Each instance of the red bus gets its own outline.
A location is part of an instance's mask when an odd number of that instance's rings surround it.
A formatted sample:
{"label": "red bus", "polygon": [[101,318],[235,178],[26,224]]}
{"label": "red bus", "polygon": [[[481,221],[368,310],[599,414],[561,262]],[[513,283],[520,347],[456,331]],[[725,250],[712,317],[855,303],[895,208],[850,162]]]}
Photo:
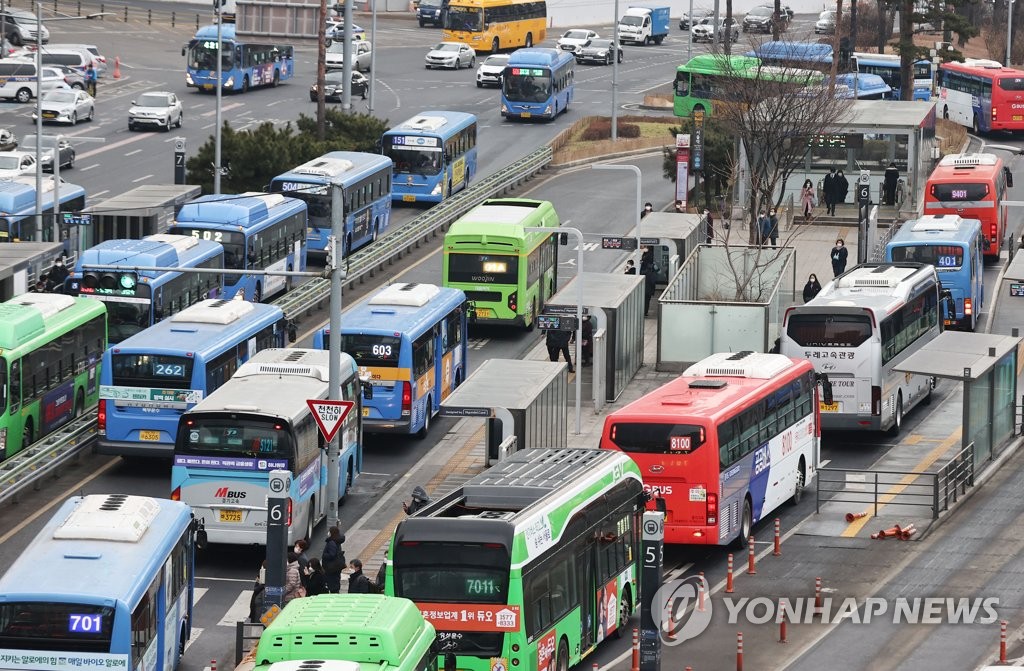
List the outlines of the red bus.
{"label": "red bus", "polygon": [[803,487],[813,478],[819,463],[820,421],[816,376],[810,361],[774,354],[743,352],[714,354],[688,368],[680,377],[607,416],[600,448],[627,452],[640,468],[648,492],[654,497],[648,508],[665,510],[665,543],[745,546],[753,526],[787,500],[799,501]]}
{"label": "red bus", "polygon": [[1006,238],[1008,221],[1007,188],[1013,186],[1012,174],[1001,158],[993,154],[978,153],[974,154],[951,154],[943,157],[929,178],[925,186],[924,215],[955,214],[967,219],[980,220],[985,244],[983,252],[987,261],[997,261],[1001,251],[1010,242]]}
{"label": "red bus", "polygon": [[937,85],[939,97],[936,108],[938,115],[972,129],[977,134],[999,131],[1024,131],[1024,71],[1005,67],[994,61],[969,59],[963,63],[952,62],[940,64],[937,78]]}

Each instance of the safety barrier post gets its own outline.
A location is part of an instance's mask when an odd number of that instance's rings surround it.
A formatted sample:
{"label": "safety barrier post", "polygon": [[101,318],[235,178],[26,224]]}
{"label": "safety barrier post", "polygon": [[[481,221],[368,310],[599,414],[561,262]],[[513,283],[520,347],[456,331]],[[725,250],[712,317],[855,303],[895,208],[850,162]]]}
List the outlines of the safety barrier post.
{"label": "safety barrier post", "polygon": [[700,579],[698,589],[698,604],[697,609],[700,613],[705,611],[705,581],[703,572],[699,572],[699,577]]}
{"label": "safety barrier post", "polygon": [[742,632],[738,632],[737,635],[736,667],[736,671],[743,671],[743,636]]}
{"label": "safety barrier post", "polygon": [[592,671],[599,671],[599,666],[597,662],[594,662],[592,666]]}
{"label": "safety barrier post", "polygon": [[774,523],[774,547],[773,556],[781,556],[781,540],[780,529],[781,523],[780,518],[775,518]]}
{"label": "safety barrier post", "polygon": [[725,593],[733,593],[733,569],[734,571],[733,562],[733,554],[729,553],[727,557],[727,580],[726,582]]}
{"label": "safety barrier post", "polygon": [[779,623],[779,643],[787,643],[787,628],[785,608],[783,599],[779,599],[778,605]]}
{"label": "safety barrier post", "polygon": [[814,615],[820,615],[822,611],[822,581],[821,577],[815,577],[815,590]]}
{"label": "safety barrier post", "polygon": [[217,662],[214,658],[214,660],[211,660],[211,662],[210,667],[211,671],[217,671]]}
{"label": "safety barrier post", "polygon": [[747,574],[752,575],[756,574],[755,563],[755,547],[754,536],[751,534],[748,539],[748,565]]}
{"label": "safety barrier post", "polygon": [[999,658],[999,662],[1003,664],[1007,663],[1007,631],[1008,623],[1005,619],[1000,622],[1000,637]]}
{"label": "safety barrier post", "polygon": [[632,658],[631,671],[639,671],[640,666],[639,641],[639,632],[638,628],[634,628],[633,631]]}
{"label": "safety barrier post", "polygon": [[675,618],[675,610],[671,599],[668,604],[666,604],[668,611],[668,628],[667,639],[671,641],[675,641],[675,631],[676,627]]}

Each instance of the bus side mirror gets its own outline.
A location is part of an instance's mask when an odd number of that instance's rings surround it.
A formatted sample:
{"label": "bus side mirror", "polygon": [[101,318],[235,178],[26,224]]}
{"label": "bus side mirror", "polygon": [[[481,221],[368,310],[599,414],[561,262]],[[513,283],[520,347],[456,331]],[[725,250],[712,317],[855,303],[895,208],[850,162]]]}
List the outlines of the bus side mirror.
{"label": "bus side mirror", "polygon": [[817,376],[817,382],[821,385],[822,393],[822,402],[827,405],[831,405],[833,402],[833,390],[827,374],[819,374]]}
{"label": "bus side mirror", "polygon": [[951,320],[956,318],[956,304],[954,299],[950,290],[946,289],[941,291],[940,297],[945,311],[946,318]]}
{"label": "bus side mirror", "polygon": [[367,382],[361,382],[362,393],[364,399],[369,400],[373,400],[373,387],[371,383]]}
{"label": "bus side mirror", "polygon": [[192,523],[192,527],[195,534],[195,544],[198,549],[203,550],[208,546],[208,536],[205,528],[204,519],[200,518],[196,519],[193,515]]}
{"label": "bus side mirror", "polygon": [[295,343],[297,340],[297,328],[295,322],[289,321],[287,326],[288,330],[288,338],[290,343]]}
{"label": "bus side mirror", "polygon": [[444,671],[457,671],[456,656],[452,653],[446,653],[444,656]]}
{"label": "bus side mirror", "polygon": [[1007,186],[1012,188],[1014,186],[1013,179],[1013,175],[1011,171],[1008,166],[1004,166],[1003,169],[1005,175],[1005,179]]}
{"label": "bus side mirror", "polygon": [[181,53],[182,57],[186,56],[187,49],[188,48],[183,46],[181,50]]}
{"label": "bus side mirror", "polygon": [[567,246],[568,244],[568,233],[559,233],[559,245],[563,246]]}

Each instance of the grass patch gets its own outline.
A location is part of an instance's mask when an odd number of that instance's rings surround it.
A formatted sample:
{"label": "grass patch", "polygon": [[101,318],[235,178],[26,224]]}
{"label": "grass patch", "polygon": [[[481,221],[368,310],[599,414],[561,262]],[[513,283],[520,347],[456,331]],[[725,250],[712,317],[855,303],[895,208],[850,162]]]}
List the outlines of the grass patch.
{"label": "grass patch", "polygon": [[555,164],[564,163],[616,152],[660,147],[674,142],[667,128],[679,125],[679,120],[675,118],[631,115],[618,117],[618,139],[615,143],[610,140],[611,121],[610,117],[589,117],[579,120],[555,139],[552,143]]}

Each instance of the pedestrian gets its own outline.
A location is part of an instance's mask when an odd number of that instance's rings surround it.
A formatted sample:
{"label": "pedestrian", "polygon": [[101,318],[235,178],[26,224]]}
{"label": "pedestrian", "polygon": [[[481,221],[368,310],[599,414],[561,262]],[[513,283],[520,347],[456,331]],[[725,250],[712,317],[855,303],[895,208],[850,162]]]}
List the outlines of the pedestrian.
{"label": "pedestrian", "polygon": [[833,215],[835,212],[835,204],[844,204],[848,195],[849,187],[849,182],[845,177],[843,171],[839,170],[837,173],[836,182],[836,198],[835,203],[833,206]]}
{"label": "pedestrian", "polygon": [[774,207],[769,210],[768,220],[769,218],[769,237],[773,248],[777,246],[777,241],[779,232],[778,229],[778,216],[775,208]]}
{"label": "pedestrian", "polygon": [[675,200],[674,208],[676,213],[686,213],[686,208],[682,200]]}
{"label": "pedestrian", "polygon": [[830,255],[834,276],[837,277],[845,271],[848,257],[848,251],[845,247],[843,239],[839,238],[832,249]]}
{"label": "pedestrian", "polygon": [[372,592],[371,588],[372,584],[368,577],[362,572],[362,561],[355,557],[349,564],[351,571],[348,578],[348,593],[353,594],[368,594]]}
{"label": "pedestrian", "polygon": [[345,536],[336,525],[329,528],[329,534],[322,553],[321,562],[326,578],[326,584],[330,593],[339,593],[341,573],[346,565],[344,551],[342,546],[345,540]]}
{"label": "pedestrian", "polygon": [[301,573],[299,568],[298,555],[294,552],[288,552],[282,603],[284,607],[291,601],[296,598],[304,597],[306,595]]}
{"label": "pedestrian", "polygon": [[307,574],[310,561],[307,552],[310,544],[308,540],[303,538],[295,542],[294,551],[297,557],[299,564],[300,570],[303,574]]}
{"label": "pedestrian", "polygon": [[581,329],[582,333],[581,353],[583,366],[589,366],[592,364],[593,352],[593,332],[592,317],[588,315],[584,318]]}
{"label": "pedestrian", "polygon": [[558,362],[559,353],[563,355],[568,366],[569,373],[573,373],[574,369],[570,353],[569,345],[573,334],[569,331],[559,330],[548,330],[546,333],[546,345],[550,360],[553,362]]}
{"label": "pedestrian", "polygon": [[656,290],[657,280],[657,274],[653,262],[644,264],[642,262],[640,271],[645,280],[645,301],[644,316],[648,315],[650,302]]}
{"label": "pedestrian", "polygon": [[373,592],[371,593],[384,594],[386,584],[387,562],[387,552],[385,549],[383,559],[381,563],[376,577],[372,584]]}
{"label": "pedestrian", "polygon": [[811,273],[809,276],[808,280],[803,289],[803,301],[806,303],[813,299],[821,290],[821,286],[815,274]]}
{"label": "pedestrian", "polygon": [[264,605],[265,577],[265,567],[266,561],[264,560],[261,565],[254,583],[252,594],[250,598],[249,615],[249,621],[253,623],[259,622],[264,612],[263,603]]}
{"label": "pedestrian", "polygon": [[46,275],[44,272],[37,280],[34,287],[33,291],[37,293],[47,293],[48,288],[47,285]]}
{"label": "pedestrian", "polygon": [[825,202],[827,215],[834,216],[834,211],[835,199],[834,201],[836,182],[836,168],[832,167],[827,175],[823,178],[823,197]]}
{"label": "pedestrian", "polygon": [[313,557],[309,559],[309,568],[305,587],[307,596],[313,596],[328,593],[327,579],[321,563],[318,558]]}
{"label": "pedestrian", "polygon": [[627,261],[625,267],[624,274],[631,275],[637,275],[637,270],[634,261],[631,259]]}
{"label": "pedestrian", "polygon": [[651,202],[646,202],[643,209],[641,211],[640,215],[641,219],[645,217],[653,211],[653,206]]}
{"label": "pedestrian", "polygon": [[93,63],[91,61],[85,72],[85,76],[88,92],[94,99],[97,94],[97,88],[98,74]]}
{"label": "pedestrian", "polygon": [[431,502],[431,498],[421,486],[415,486],[412,492],[410,503],[403,502],[403,509],[405,513],[411,515]]}
{"label": "pedestrian", "polygon": [[800,199],[803,214],[805,222],[809,222],[813,216],[813,211],[817,204],[817,200],[815,195],[813,182],[809,179],[806,179],[801,190]]}
{"label": "pedestrian", "polygon": [[714,236],[714,224],[712,215],[709,209],[705,209],[703,212],[704,218],[705,244],[711,244]]}
{"label": "pedestrian", "polygon": [[657,273],[658,268],[655,262],[653,249],[646,245],[642,250],[640,265],[640,273],[643,274],[645,266],[650,265]]}
{"label": "pedestrian", "polygon": [[763,208],[758,214],[756,227],[757,229],[757,242],[758,246],[763,246],[768,242],[770,235],[770,220]]}
{"label": "pedestrian", "polygon": [[52,283],[53,291],[59,293],[63,293],[65,280],[69,276],[69,272],[66,267],[64,257],[58,257],[48,274],[49,281]]}
{"label": "pedestrian", "polygon": [[899,172],[894,161],[890,163],[884,174],[883,187],[884,205],[892,206],[895,205],[895,198],[899,176]]}

